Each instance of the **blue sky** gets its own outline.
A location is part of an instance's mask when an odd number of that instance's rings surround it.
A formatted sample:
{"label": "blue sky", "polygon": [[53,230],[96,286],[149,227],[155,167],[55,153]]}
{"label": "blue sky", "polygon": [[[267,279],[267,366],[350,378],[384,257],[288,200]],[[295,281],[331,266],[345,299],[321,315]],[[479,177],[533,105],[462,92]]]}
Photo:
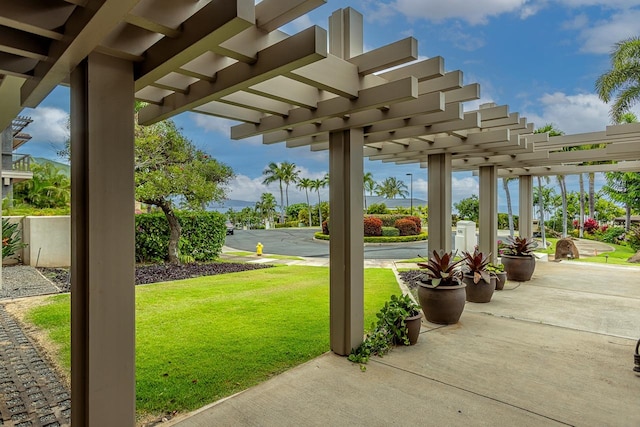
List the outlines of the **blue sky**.
{"label": "blue sky", "polygon": [[[285,32],[294,33],[313,24],[328,28],[328,18],[335,9],[350,6],[364,14],[365,24],[364,32],[365,50],[379,47],[409,36],[417,38],[420,58],[444,56],[446,71],[463,70],[466,84],[476,82],[481,84],[481,101],[465,104],[465,110],[475,109],[479,103],[490,102],[510,105],[510,110],[519,112],[538,127],[550,122],[568,134],[603,130],[609,122],[608,107],[594,94],[594,81],[609,68],[609,54],[615,42],[640,34],[640,0],[386,0],[360,0],[330,1],[285,27]],[[313,153],[306,148],[286,149],[283,144],[262,145],[258,138],[233,142],[229,137],[230,121],[186,112],[174,119],[186,135],[199,147],[233,168],[237,175],[229,187],[228,198],[255,202],[263,191],[278,194],[277,184],[267,187],[262,184],[262,171],[269,162],[291,161],[298,165],[304,177],[319,178],[329,170],[327,152]],[[22,114],[30,115],[35,121],[26,129],[34,138],[20,150],[35,156],[54,158],[56,149],[67,137],[66,126],[69,108],[69,89],[60,86],[36,109],[25,109]],[[418,166],[398,166],[365,160],[365,171],[371,171],[376,182],[393,175],[409,184],[407,173],[412,173],[414,197],[426,199],[426,171]],[[477,178],[467,172],[454,174],[453,202],[478,192]],[[290,203],[304,201],[304,195],[295,189],[290,189]],[[577,176],[568,178],[570,189],[577,189]],[[500,211],[505,211],[502,191],[499,196]],[[517,206],[517,188],[514,184],[512,192]],[[602,177],[597,178],[597,186],[602,185]],[[633,111],[640,116],[640,105]]]}

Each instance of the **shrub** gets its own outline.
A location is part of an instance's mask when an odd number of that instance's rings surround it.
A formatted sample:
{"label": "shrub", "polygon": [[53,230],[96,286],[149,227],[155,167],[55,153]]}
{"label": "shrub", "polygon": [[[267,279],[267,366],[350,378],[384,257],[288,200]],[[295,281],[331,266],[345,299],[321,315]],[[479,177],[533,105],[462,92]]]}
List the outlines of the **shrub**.
{"label": "shrub", "polygon": [[326,235],[329,235],[329,219],[328,219],[324,221],[323,220],[322,227],[322,233]]}
{"label": "shrub", "polygon": [[387,214],[388,210],[385,204],[383,203],[379,203],[381,204],[372,204],[368,207],[367,212],[367,214]]}
{"label": "shrub", "polygon": [[584,232],[594,234],[599,228],[598,222],[595,219],[589,218],[585,220],[584,225]]}
{"label": "shrub", "polygon": [[640,226],[635,226],[630,228],[629,232],[627,234],[627,240],[631,248],[636,251],[640,251]]}
{"label": "shrub", "polygon": [[404,218],[406,219],[400,219],[396,221],[395,226],[399,231],[401,236],[417,235],[418,233],[416,225],[414,221]]}
{"label": "shrub", "polygon": [[[219,255],[225,240],[226,235],[225,216],[216,212],[177,212],[177,216],[182,228],[181,238],[178,245],[180,254],[185,257],[191,257],[196,261],[210,261],[216,259]],[[135,215],[136,234],[135,243],[135,254],[137,262],[164,262],[167,258],[167,250],[169,238],[169,227],[165,216],[161,213]]]}
{"label": "shrub", "polygon": [[603,231],[602,236],[602,241],[607,243],[618,244],[624,239],[625,229],[622,227],[610,227]]}
{"label": "shrub", "polygon": [[[374,216],[378,218],[383,221],[383,226],[386,227],[395,227],[395,222],[399,219],[407,218],[408,216],[409,215],[399,214],[379,214],[381,215],[376,215]],[[367,216],[369,215],[364,215]]]}
{"label": "shrub", "polygon": [[382,236],[387,237],[393,237],[398,236],[400,235],[400,231],[397,228],[393,227],[384,227],[383,225],[382,230]]}
{"label": "shrub", "polygon": [[287,221],[283,223],[277,223],[275,224],[275,228],[293,228],[298,227],[299,221],[297,220],[293,220],[295,221]]}
{"label": "shrub", "polygon": [[407,219],[413,221],[416,225],[417,233],[420,233],[422,229],[422,223],[420,218],[415,216],[408,216]]}
{"label": "shrub", "polygon": [[19,224],[15,222],[11,222],[6,218],[2,218],[2,259],[7,258],[16,254],[16,252],[27,245],[21,242],[21,233],[18,228]]}
{"label": "shrub", "polygon": [[382,222],[379,218],[373,217],[365,217],[363,222],[364,224],[364,236],[382,236]]}

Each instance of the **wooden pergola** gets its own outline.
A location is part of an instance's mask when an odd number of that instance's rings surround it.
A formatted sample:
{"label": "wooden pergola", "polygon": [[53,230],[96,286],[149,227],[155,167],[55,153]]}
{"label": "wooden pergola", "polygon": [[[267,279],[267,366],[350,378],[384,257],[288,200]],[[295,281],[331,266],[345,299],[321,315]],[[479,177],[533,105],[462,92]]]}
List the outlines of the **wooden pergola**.
{"label": "wooden pergola", "polygon": [[[232,139],[261,135],[265,144],[284,142],[290,147],[307,146],[314,150],[329,149],[330,196],[332,224],[330,290],[331,349],[343,356],[363,340],[363,264],[362,193],[363,158],[399,163],[419,162],[428,168],[430,220],[429,248],[451,249],[451,171],[478,168],[481,182],[481,248],[495,253],[497,172],[569,163],[565,153],[556,153],[555,139],[532,134],[534,126],[504,106],[487,105],[476,111],[464,111],[464,102],[480,99],[479,84],[464,84],[461,71],[446,71],[441,56],[413,63],[418,57],[417,41],[410,37],[364,53],[362,15],[350,8],[335,11],[330,17],[328,31],[316,25],[290,36],[281,27],[322,4],[324,0],[184,0],[23,0],[0,3],[0,129],[5,129],[24,107],[35,107],[60,83],[71,86],[72,222],[72,422],[80,426],[134,426],[135,405],[134,340],[134,248],[133,109],[136,98],[149,104],[139,112],[139,123],[149,124],[189,111],[232,119],[241,123],[231,128]],[[638,127],[623,128],[630,131],[598,154],[621,160],[637,160]],[[531,174],[521,174],[521,200],[531,200]],[[531,206],[520,221],[530,228]]]}

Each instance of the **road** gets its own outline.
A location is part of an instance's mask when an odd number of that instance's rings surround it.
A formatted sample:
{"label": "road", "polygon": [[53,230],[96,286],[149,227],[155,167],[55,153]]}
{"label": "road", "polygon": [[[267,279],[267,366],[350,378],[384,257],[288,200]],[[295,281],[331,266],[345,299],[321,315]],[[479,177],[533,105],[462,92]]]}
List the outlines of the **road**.
{"label": "road", "polygon": [[[329,257],[329,242],[313,240],[313,234],[319,229],[291,228],[283,229],[255,230],[235,230],[234,235],[227,235],[225,246],[244,251],[255,251],[258,242],[264,244],[264,254],[272,254],[327,258]],[[364,246],[365,259],[405,259],[414,258],[419,255],[427,256],[427,241],[418,242],[387,244],[368,244]]]}

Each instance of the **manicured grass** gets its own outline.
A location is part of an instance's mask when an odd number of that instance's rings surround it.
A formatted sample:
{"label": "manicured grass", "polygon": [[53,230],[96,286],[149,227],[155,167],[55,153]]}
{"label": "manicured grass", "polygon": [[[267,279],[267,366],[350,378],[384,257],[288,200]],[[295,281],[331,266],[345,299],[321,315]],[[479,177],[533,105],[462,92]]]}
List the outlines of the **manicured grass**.
{"label": "manicured grass", "polygon": [[[254,385],[274,375],[319,355],[329,350],[329,269],[320,267],[290,266],[141,286],[136,288],[136,384],[137,407],[139,414],[158,414],[168,411],[189,411]],[[50,338],[62,347],[59,356],[61,365],[69,370],[69,295],[51,297],[47,305],[34,309],[28,316],[29,321],[48,331]],[[365,327],[371,326],[377,312],[391,295],[400,293],[393,272],[385,269],[365,269]]]}
{"label": "manicured grass", "polygon": [[[273,254],[264,254],[262,255],[266,258],[278,259],[289,260],[302,260],[303,258],[297,256],[293,256]],[[224,253],[228,255],[239,256],[253,256],[257,254],[255,252],[243,251],[233,251],[235,252],[230,252]]]}
{"label": "manicured grass", "polygon": [[639,265],[625,261],[637,252],[628,246],[624,246],[607,243],[606,244],[614,248],[615,252],[609,252],[601,253],[596,256],[590,257],[580,258],[574,261],[583,262],[604,263],[620,265],[635,266]]}

